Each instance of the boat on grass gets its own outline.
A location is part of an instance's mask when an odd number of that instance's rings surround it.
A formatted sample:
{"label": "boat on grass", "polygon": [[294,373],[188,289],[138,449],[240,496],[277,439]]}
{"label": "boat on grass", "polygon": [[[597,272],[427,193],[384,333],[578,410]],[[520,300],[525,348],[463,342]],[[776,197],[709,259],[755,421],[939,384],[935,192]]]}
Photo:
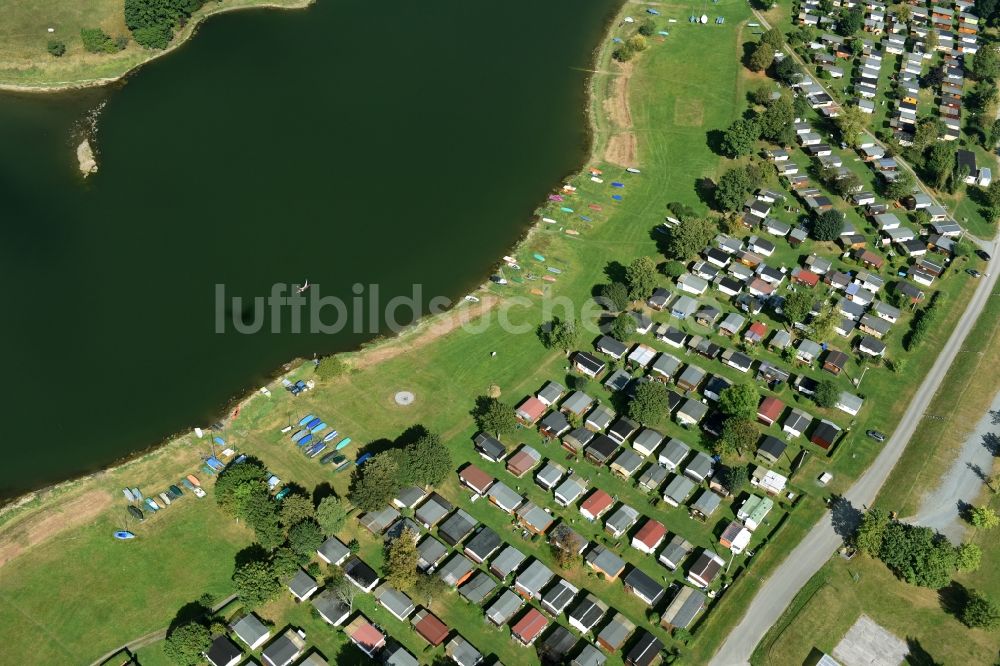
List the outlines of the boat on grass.
{"label": "boat on grass", "polygon": [[129,531],[121,530],[114,532],[114,538],[121,540],[127,540],[135,538],[135,534]]}
{"label": "boat on grass", "polygon": [[630,167],[625,170],[629,173],[636,174],[640,174],[641,172],[639,169]]}
{"label": "boat on grass", "polygon": [[195,486],[199,486],[201,485],[199,480],[195,475],[191,474],[190,474],[186,477],[188,481],[189,481]]}
{"label": "boat on grass", "polygon": [[136,519],[140,521],[140,522],[144,520],[144,515],[141,509],[133,505],[129,505],[127,508],[129,513]]}
{"label": "boat on grass", "polygon": [[314,418],[315,418],[315,416],[311,414],[309,414],[301,419],[298,423],[299,426],[303,426],[305,425]]}
{"label": "boat on grass", "polygon": [[545,257],[542,255],[538,253],[534,253],[533,257],[538,261],[542,262],[545,261]]}
{"label": "boat on grass", "polygon": [[333,430],[324,437],[322,441],[325,443],[330,441],[338,435],[338,431],[334,430]]}
{"label": "boat on grass", "polygon": [[164,492],[160,492],[159,495],[160,499],[164,502],[164,504],[168,506],[171,504],[171,500],[169,496]]}
{"label": "boat on grass", "polygon": [[324,430],[329,426],[324,422],[322,422],[311,428],[310,433],[316,434]]}
{"label": "boat on grass", "polygon": [[307,445],[314,440],[314,435],[308,434],[298,442],[296,446],[303,447]]}
{"label": "boat on grass", "polygon": [[145,502],[149,509],[155,512],[162,508],[151,498],[145,498]]}
{"label": "boat on grass", "polygon": [[346,437],[336,445],[335,450],[340,450],[350,445],[352,441],[350,437]]}
{"label": "boat on grass", "polygon": [[131,501],[136,501],[137,498],[133,495],[132,491],[128,488],[124,488],[123,493],[128,501],[133,502]]}
{"label": "boat on grass", "polygon": [[297,443],[303,438],[310,434],[308,429],[304,429],[297,431],[291,438],[292,443]]}
{"label": "boat on grass", "polygon": [[479,298],[475,296],[470,294],[465,296],[465,300],[468,302],[472,303],[476,303],[481,302]]}
{"label": "boat on grass", "polygon": [[307,450],[306,455],[311,458],[314,458],[327,448],[327,443],[320,442],[315,444]]}

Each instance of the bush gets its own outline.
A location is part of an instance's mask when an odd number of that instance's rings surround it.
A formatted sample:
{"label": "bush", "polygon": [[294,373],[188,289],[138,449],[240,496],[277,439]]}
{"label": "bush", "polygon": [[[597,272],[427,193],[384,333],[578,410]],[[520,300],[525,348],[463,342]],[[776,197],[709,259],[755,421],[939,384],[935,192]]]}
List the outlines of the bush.
{"label": "bush", "polygon": [[919,344],[933,327],[936,320],[940,312],[939,304],[943,297],[941,292],[936,292],[928,304],[917,312],[911,321],[910,329],[904,338],[903,345],[905,350],[910,351]]}
{"label": "bush", "polygon": [[648,37],[653,35],[656,31],[656,26],[655,22],[651,17],[646,17],[639,26],[638,30],[639,34]]}
{"label": "bush", "polygon": [[634,55],[633,49],[626,43],[624,43],[615,48],[612,53],[613,59],[623,63],[631,60]]}
{"label": "bush", "polygon": [[47,49],[48,53],[55,57],[60,57],[65,54],[66,48],[65,43],[59,40],[51,40],[48,42]]}
{"label": "bush", "polygon": [[133,30],[132,34],[137,44],[146,48],[155,49],[164,49],[172,39],[173,33],[172,29],[168,26],[149,26]]}
{"label": "bush", "polygon": [[120,50],[112,37],[99,28],[85,28],[80,31],[83,44],[86,51],[93,53],[113,53]]}

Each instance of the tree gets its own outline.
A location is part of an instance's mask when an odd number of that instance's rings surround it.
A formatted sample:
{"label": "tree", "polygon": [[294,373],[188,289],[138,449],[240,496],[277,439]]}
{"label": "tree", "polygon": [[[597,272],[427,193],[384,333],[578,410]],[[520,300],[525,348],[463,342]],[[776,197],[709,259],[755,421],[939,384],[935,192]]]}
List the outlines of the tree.
{"label": "tree", "polygon": [[715,203],[722,211],[736,211],[740,210],[747,194],[751,188],[749,175],[745,167],[736,167],[725,172],[719,179],[714,192]]}
{"label": "tree", "polygon": [[844,141],[852,146],[856,146],[867,126],[870,116],[862,111],[858,106],[851,105],[843,107],[840,113],[835,119],[838,128]]}
{"label": "tree", "polygon": [[970,522],[977,528],[987,530],[995,528],[1000,524],[1000,518],[994,510],[988,506],[982,506],[973,508],[970,512]]}
{"label": "tree", "polygon": [[939,66],[937,67],[932,67],[927,74],[920,78],[920,83],[921,87],[932,88],[939,86],[944,81],[945,73],[943,66]]}
{"label": "tree", "polygon": [[952,172],[955,162],[956,146],[951,141],[937,142],[928,149],[924,167],[926,178],[935,189],[942,189],[946,184],[948,179]]}
{"label": "tree", "polygon": [[739,495],[749,482],[749,474],[746,465],[735,465],[728,468],[725,480],[725,486],[731,495]]}
{"label": "tree", "polygon": [[912,9],[907,3],[901,3],[894,6],[893,9],[899,22],[904,24],[908,24],[912,17]]}
{"label": "tree", "polygon": [[860,4],[848,10],[843,11],[840,16],[837,23],[837,29],[840,34],[846,37],[852,36],[861,30],[864,22],[864,7]]}
{"label": "tree", "polygon": [[982,560],[982,551],[980,547],[973,543],[962,543],[956,550],[956,567],[959,571],[966,572],[974,572],[980,568]]}
{"label": "tree", "polygon": [[651,381],[642,384],[637,388],[635,396],[629,404],[629,416],[635,421],[643,424],[650,425],[661,423],[669,413],[669,391],[662,382]]}
{"label": "tree", "polygon": [[768,44],[776,51],[782,49],[784,41],[781,31],[776,28],[771,28],[765,31],[761,37],[761,43]]}
{"label": "tree", "polygon": [[844,222],[844,216],[840,211],[832,209],[822,212],[813,223],[812,228],[812,234],[815,239],[821,241],[833,241],[837,239],[843,230]]}
{"label": "tree", "polygon": [[577,347],[580,339],[580,333],[575,319],[564,320],[557,317],[541,327],[539,334],[544,346],[549,349],[557,348],[567,353]]}
{"label": "tree", "polygon": [[983,190],[984,197],[990,207],[995,208],[1000,207],[1000,180],[992,181],[989,186]]}
{"label": "tree", "polygon": [[347,373],[348,365],[338,356],[332,355],[320,359],[318,364],[315,369],[316,375],[325,380],[337,378]]}
{"label": "tree", "polygon": [[721,148],[724,155],[733,158],[738,158],[751,154],[760,135],[760,127],[756,119],[740,118],[733,122],[723,133]]}
{"label": "tree", "polygon": [[790,57],[786,57],[779,61],[774,68],[774,74],[776,79],[787,85],[791,85],[797,82],[802,73],[801,67]]}
{"label": "tree", "polygon": [[945,538],[928,528],[892,521],[885,526],[879,557],[896,575],[910,584],[938,589],[948,584],[955,569],[956,559],[956,550]]}
{"label": "tree", "polygon": [[267,486],[266,481],[269,475],[267,471],[260,462],[254,459],[248,459],[237,465],[230,465],[220,472],[215,485],[215,498],[218,505],[231,516],[236,517],[240,509],[241,502],[248,494],[247,488],[256,486],[266,490]]}
{"label": "tree", "polygon": [[311,499],[305,496],[296,494],[290,494],[282,500],[279,513],[281,523],[287,528],[307,519],[313,518],[314,514],[314,509]]}
{"label": "tree", "polygon": [[862,517],[854,535],[853,541],[856,548],[861,552],[873,557],[879,557],[886,527],[889,521],[889,514],[882,509],[871,508]]}
{"label": "tree", "polygon": [[191,621],[174,628],[167,634],[164,648],[164,652],[171,661],[179,666],[191,666],[202,663],[202,654],[208,651],[212,641],[208,627],[197,621]]}
{"label": "tree", "polygon": [[232,578],[235,590],[244,608],[250,610],[272,599],[280,592],[281,586],[270,563],[263,561],[252,561],[239,566],[235,571]]}
{"label": "tree", "polygon": [[436,575],[432,574],[417,573],[412,589],[414,600],[420,603],[424,606],[429,606],[431,602],[436,599],[440,599],[448,589],[443,580]]}
{"label": "tree", "polygon": [[612,52],[612,58],[617,61],[622,63],[630,61],[634,55],[634,51],[628,43],[621,43]]}
{"label": "tree", "polygon": [[760,133],[761,138],[782,144],[791,143],[792,139],[788,132],[794,132],[794,107],[790,99],[784,95],[777,99],[770,101],[763,113],[759,115]]}
{"label": "tree", "polygon": [[805,321],[812,309],[813,301],[812,295],[807,290],[798,290],[788,295],[782,306],[782,314],[788,324],[792,325],[796,323],[801,323]]}
{"label": "tree", "polygon": [[993,43],[986,43],[981,46],[972,58],[972,64],[966,66],[974,78],[981,81],[996,79],[1000,74],[1000,51],[997,44]]}
{"label": "tree", "polygon": [[730,417],[734,417],[751,420],[756,417],[760,397],[759,392],[754,384],[744,383],[730,386],[722,391],[720,396],[719,407],[723,413]]}
{"label": "tree", "polygon": [[978,628],[995,629],[1000,626],[1000,606],[993,600],[974,590],[970,590],[965,604],[961,611],[960,619],[963,623],[972,628]]}
{"label": "tree", "polygon": [[639,34],[648,37],[654,35],[656,31],[656,25],[654,20],[650,17],[646,17],[639,25],[638,30]]}
{"label": "tree", "polygon": [[928,32],[925,38],[925,51],[932,52],[936,50],[939,42],[938,38],[938,34],[936,30],[932,29],[928,31]]}
{"label": "tree", "polygon": [[915,186],[915,180],[912,174],[907,171],[899,171],[895,180],[887,183],[884,188],[884,195],[890,199],[899,200],[911,195]]}
{"label": "tree", "polygon": [[751,70],[757,72],[763,71],[770,67],[774,60],[774,47],[761,41],[752,52],[748,60],[748,65]]}
{"label": "tree", "polygon": [[338,600],[348,607],[349,612],[353,611],[353,603],[356,597],[360,592],[359,588],[346,579],[339,567],[330,567],[338,572],[332,581],[328,579],[327,584],[327,589],[331,589]]}
{"label": "tree", "polygon": [[274,575],[279,579],[286,579],[295,575],[303,563],[308,560],[308,556],[303,556],[294,552],[290,547],[285,546],[277,549],[273,554],[271,560],[271,565]]}
{"label": "tree", "polygon": [[295,553],[302,555],[310,555],[317,550],[323,543],[325,539],[322,530],[316,521],[312,519],[308,519],[297,523],[289,529],[288,538],[289,545]]}
{"label": "tree", "polygon": [[132,31],[132,35],[137,44],[145,48],[154,49],[165,49],[173,37],[173,31],[169,26],[165,25],[143,27]]}
{"label": "tree", "polygon": [[388,452],[378,453],[361,467],[355,469],[355,475],[352,481],[349,497],[352,504],[367,512],[380,510],[388,504],[396,494],[401,486],[401,475],[397,459]]}
{"label": "tree", "polygon": [[832,184],[832,188],[842,197],[846,198],[852,193],[860,191],[863,187],[863,183],[859,177],[853,172],[848,173],[835,179]]}
{"label": "tree", "polygon": [[819,382],[816,390],[814,398],[817,405],[824,408],[832,408],[837,404],[841,391],[836,382],[831,379],[824,379]]}
{"label": "tree", "polygon": [[[670,260],[665,263],[663,267],[663,271],[666,276],[672,278],[678,278],[686,272],[686,268],[683,263],[675,260]],[[997,192],[1000,192],[999,188]]]}
{"label": "tree", "polygon": [[66,46],[64,42],[60,40],[49,40],[47,46],[47,50],[49,54],[55,57],[60,57],[66,53]]}
{"label": "tree", "polygon": [[601,304],[613,311],[618,312],[623,310],[629,305],[628,291],[627,287],[623,284],[619,282],[612,282],[601,287],[600,296],[603,302]]}
{"label": "tree", "polygon": [[413,586],[417,579],[417,565],[419,558],[419,553],[416,546],[416,539],[418,535],[406,527],[398,537],[388,543],[385,562],[386,579],[395,589],[406,590]]}
{"label": "tree", "polygon": [[579,561],[579,544],[572,530],[565,523],[560,523],[551,531],[548,541],[551,552],[560,568],[567,569],[573,568]]}
{"label": "tree", "polygon": [[634,35],[627,40],[626,45],[635,53],[643,52],[647,47],[647,43],[645,37],[641,35]]}
{"label": "tree", "polygon": [[708,219],[694,218],[685,220],[671,229],[668,239],[665,253],[668,258],[684,261],[698,254],[714,237],[717,232],[717,226]]}
{"label": "tree", "polygon": [[341,530],[349,513],[349,507],[344,500],[336,496],[328,496],[321,500],[316,510],[315,515],[317,521],[323,533],[329,536],[335,534]]}
{"label": "tree", "polygon": [[812,335],[821,342],[830,337],[833,333],[835,328],[840,322],[841,318],[837,311],[828,306],[824,306],[822,310],[812,321],[810,326]]}
{"label": "tree", "polygon": [[496,398],[482,396],[477,401],[478,405],[474,416],[478,426],[482,431],[494,434],[498,439],[501,435],[513,432],[518,426],[513,408],[508,404]]}
{"label": "tree", "polygon": [[612,337],[622,342],[627,342],[636,332],[636,321],[629,312],[622,312],[613,320],[609,332]]}
{"label": "tree", "polygon": [[408,469],[408,476],[411,482],[422,486],[435,485],[444,480],[452,470],[452,460],[450,450],[441,441],[439,436],[433,433],[428,433],[406,447],[405,452],[406,462]]}
{"label": "tree", "polygon": [[637,300],[647,298],[656,286],[657,278],[656,262],[649,257],[637,257],[626,269],[625,277],[630,299]]}
{"label": "tree", "polygon": [[722,435],[714,444],[715,453],[719,455],[741,455],[743,451],[748,450],[755,445],[759,436],[759,432],[754,421],[738,417],[730,417],[724,422]]}

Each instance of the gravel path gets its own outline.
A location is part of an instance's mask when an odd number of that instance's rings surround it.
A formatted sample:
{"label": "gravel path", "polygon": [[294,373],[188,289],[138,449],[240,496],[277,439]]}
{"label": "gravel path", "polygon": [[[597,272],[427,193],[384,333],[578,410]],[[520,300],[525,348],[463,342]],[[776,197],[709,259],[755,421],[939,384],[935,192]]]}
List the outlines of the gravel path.
{"label": "gravel path", "polygon": [[944,476],[936,489],[924,497],[916,516],[908,520],[917,524],[933,528],[944,534],[954,543],[959,543],[964,535],[965,525],[959,514],[963,505],[975,503],[984,485],[983,477],[990,474],[995,456],[988,445],[988,434],[1000,431],[1000,427],[993,425],[992,411],[1000,411],[1000,392],[994,398],[990,409],[980,420],[963,445],[958,457]]}

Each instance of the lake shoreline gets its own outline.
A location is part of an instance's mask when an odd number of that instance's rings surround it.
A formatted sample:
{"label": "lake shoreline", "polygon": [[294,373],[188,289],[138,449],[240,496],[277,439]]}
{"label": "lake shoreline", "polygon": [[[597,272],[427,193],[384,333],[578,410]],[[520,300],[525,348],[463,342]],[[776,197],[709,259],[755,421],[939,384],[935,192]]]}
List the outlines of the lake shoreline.
{"label": "lake shoreline", "polygon": [[[167,435],[158,442],[125,455],[96,470],[44,486],[0,501],[0,529],[22,509],[35,501],[43,502],[75,487],[124,467],[141,462],[146,458],[172,448],[188,445],[191,428],[186,428]],[[604,108],[608,92],[599,90],[595,85],[595,78],[600,72],[600,63],[610,57],[612,31],[625,14],[626,1],[622,0],[620,6],[607,20],[600,39],[591,56],[592,70],[585,83],[586,96],[584,112],[586,117],[588,149],[584,160],[579,169],[561,178],[562,182],[586,169],[588,163],[601,159],[608,138],[598,119],[598,115]],[[447,311],[420,319],[391,337],[379,336],[355,349],[333,354],[346,360],[351,367],[362,363],[365,356],[377,354],[391,347],[404,347],[409,344],[416,344],[422,335],[434,333],[433,328],[447,319],[459,316],[466,310],[466,301],[458,300]],[[218,410],[219,421],[227,421],[235,411],[261,395],[259,388],[247,388]],[[520,237],[507,252],[514,257],[544,224],[537,212]],[[267,383],[278,381],[289,376],[310,361],[302,358],[294,358],[278,367],[268,376]],[[627,94],[627,87],[613,86],[611,94]],[[495,298],[489,304],[487,311],[502,300],[503,296],[491,293]],[[484,280],[472,294],[486,290],[490,283]],[[214,13],[268,5],[262,4],[253,6],[229,8]],[[502,261],[499,257],[485,272],[489,273]],[[365,368],[374,367],[379,361],[363,364]],[[303,0],[303,9],[316,0]],[[287,5],[273,5],[283,8]],[[396,354],[388,354],[389,359]]]}
{"label": "lake shoreline", "polygon": [[0,92],[29,93],[57,93],[101,87],[122,81],[149,63],[171,53],[183,45],[196,34],[198,28],[207,18],[233,12],[254,9],[305,9],[314,4],[317,0],[289,0],[282,2],[275,0],[247,0],[249,4],[217,6],[201,9],[191,17],[190,21],[179,30],[166,48],[158,51],[145,49],[145,57],[138,62],[125,65],[125,69],[117,75],[74,81],[43,83],[37,85],[12,83],[0,81]]}

